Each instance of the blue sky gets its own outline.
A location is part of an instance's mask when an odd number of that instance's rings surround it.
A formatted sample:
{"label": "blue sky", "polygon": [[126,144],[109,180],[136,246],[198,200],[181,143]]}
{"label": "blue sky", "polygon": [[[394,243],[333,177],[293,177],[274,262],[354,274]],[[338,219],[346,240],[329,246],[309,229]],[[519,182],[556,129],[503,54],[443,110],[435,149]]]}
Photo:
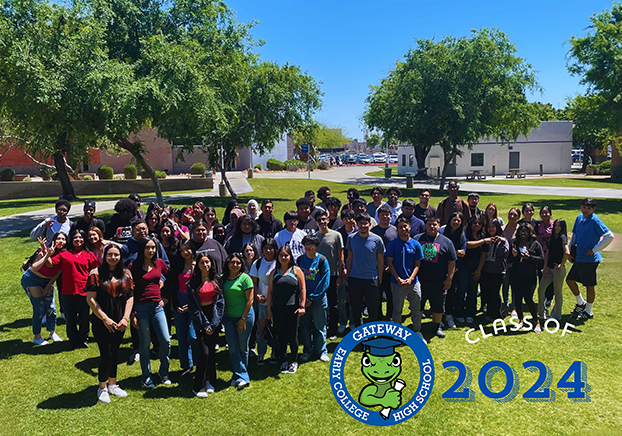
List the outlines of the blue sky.
{"label": "blue sky", "polygon": [[566,54],[569,48],[568,40],[572,35],[581,36],[585,34],[592,14],[611,7],[612,2],[603,0],[535,1],[461,1],[453,0],[431,1],[416,1],[318,0],[314,1],[278,0],[230,0],[226,3],[237,12],[240,22],[257,20],[261,23],[252,30],[253,36],[265,40],[266,44],[258,50],[264,60],[297,65],[322,83],[323,109],[316,115],[320,121],[343,128],[349,137],[364,140],[363,127],[359,121],[370,86],[378,84],[394,66],[396,60],[401,59],[417,38],[441,38],[447,35],[466,36],[473,28],[496,27],[507,33],[516,46],[518,55],[526,59],[536,70],[539,83],[544,89],[543,93],[529,96],[530,101],[550,102],[556,107],[564,107],[566,96],[584,92],[577,77],[570,76],[566,69]]}

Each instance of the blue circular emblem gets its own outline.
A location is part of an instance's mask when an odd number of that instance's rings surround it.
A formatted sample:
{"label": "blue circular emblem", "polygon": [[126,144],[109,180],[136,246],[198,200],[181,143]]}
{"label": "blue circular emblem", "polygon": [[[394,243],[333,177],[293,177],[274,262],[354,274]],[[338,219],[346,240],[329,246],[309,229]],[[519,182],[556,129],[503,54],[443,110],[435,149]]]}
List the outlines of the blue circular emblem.
{"label": "blue circular emblem", "polygon": [[[434,384],[434,366],[432,356],[428,348],[420,338],[410,329],[392,322],[374,322],[359,326],[343,338],[334,352],[330,366],[330,378],[331,388],[338,403],[350,416],[365,424],[376,426],[390,426],[406,421],[420,411],[429,398]],[[419,363],[420,375],[419,383],[414,395],[403,405],[398,392],[405,388],[405,382],[398,377],[401,372],[401,356],[394,348],[402,344],[410,348],[414,353]],[[345,363],[351,351],[359,344],[363,345],[364,352],[361,364],[363,374],[370,383],[361,391],[358,401],[354,399],[346,387],[344,376]]]}

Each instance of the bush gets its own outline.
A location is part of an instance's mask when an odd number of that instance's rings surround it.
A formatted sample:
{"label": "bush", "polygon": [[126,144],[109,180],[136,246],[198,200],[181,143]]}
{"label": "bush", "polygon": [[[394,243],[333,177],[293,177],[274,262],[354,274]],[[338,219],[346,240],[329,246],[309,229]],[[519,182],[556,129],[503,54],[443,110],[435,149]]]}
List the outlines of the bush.
{"label": "bush", "polygon": [[90,175],[85,175],[83,178],[83,180],[88,181],[92,181],[93,179],[94,178]]}
{"label": "bush", "polygon": [[192,165],[190,169],[190,174],[195,175],[205,176],[206,167],[203,163],[197,162]]}
{"label": "bush", "polygon": [[22,181],[26,182],[30,182],[32,181],[31,177],[27,176],[28,177],[25,177]]}
{"label": "bush", "polygon": [[142,179],[149,179],[150,177],[149,173],[144,169],[141,169],[140,174]]}
{"label": "bush", "polygon": [[307,164],[307,163],[297,159],[291,159],[284,162],[283,161],[284,165],[302,165],[306,166]]}
{"label": "bush", "polygon": [[136,179],[137,177],[137,170],[136,166],[132,164],[128,164],[123,168],[123,172],[125,179]]}
{"label": "bush", "polygon": [[271,158],[267,161],[266,165],[268,170],[278,171],[282,171],[285,170],[285,164],[277,159]]}
{"label": "bush", "polygon": [[52,172],[50,176],[51,180],[56,181],[60,180],[59,179],[58,173],[55,171],[53,172]]}
{"label": "bush", "polygon": [[53,172],[53,170],[49,168],[45,167],[40,167],[40,172],[41,176],[44,181],[49,181]]}
{"label": "bush", "polygon": [[319,170],[328,170],[330,169],[330,165],[328,163],[324,161],[319,161],[321,162],[317,163],[316,168]]}
{"label": "bush", "polygon": [[97,174],[100,180],[112,180],[114,176],[114,171],[111,166],[103,165],[99,167]]}
{"label": "bush", "polygon": [[593,174],[598,175],[610,175],[611,173],[611,160],[606,160],[608,161],[604,161],[600,164],[588,165],[588,168],[592,168],[593,170]]}
{"label": "bush", "polygon": [[262,169],[261,164],[256,164],[255,166],[254,164],[254,169],[262,170],[260,169]]}
{"label": "bush", "polygon": [[158,179],[166,179],[167,176],[166,172],[162,171],[160,171],[156,170],[155,172]]}
{"label": "bush", "polygon": [[[158,179],[166,179],[167,175],[166,172],[157,170],[154,170]],[[144,169],[142,169],[140,173],[142,179],[150,179],[150,176],[148,172]]]}
{"label": "bush", "polygon": [[0,173],[0,180],[3,181],[14,181],[15,175],[15,171],[11,168],[4,168]]}

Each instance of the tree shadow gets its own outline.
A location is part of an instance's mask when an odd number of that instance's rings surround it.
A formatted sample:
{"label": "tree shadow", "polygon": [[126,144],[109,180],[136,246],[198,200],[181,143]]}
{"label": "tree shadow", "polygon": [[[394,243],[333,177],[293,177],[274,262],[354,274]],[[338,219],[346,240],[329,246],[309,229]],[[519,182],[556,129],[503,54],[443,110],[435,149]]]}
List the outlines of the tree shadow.
{"label": "tree shadow", "polygon": [[11,339],[11,340],[0,342],[0,360],[7,359],[17,355],[49,355],[61,353],[67,351],[67,342],[54,343],[50,343],[46,346],[39,346],[29,342],[25,342],[19,339]]}
{"label": "tree shadow", "polygon": [[81,391],[73,393],[64,393],[43,401],[37,405],[37,409],[52,410],[72,410],[81,409],[94,406],[98,401],[96,396],[97,390],[97,386],[90,386]]}
{"label": "tree shadow", "polygon": [[32,318],[27,318],[23,319],[19,319],[7,324],[0,325],[0,332],[6,332],[10,330],[24,328],[32,326]]}

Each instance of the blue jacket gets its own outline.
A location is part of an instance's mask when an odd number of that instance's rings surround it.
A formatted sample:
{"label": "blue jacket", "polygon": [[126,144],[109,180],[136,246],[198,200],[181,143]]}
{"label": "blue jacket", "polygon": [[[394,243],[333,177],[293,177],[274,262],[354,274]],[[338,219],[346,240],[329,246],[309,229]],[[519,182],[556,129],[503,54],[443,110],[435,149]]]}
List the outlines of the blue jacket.
{"label": "blue jacket", "polygon": [[309,259],[305,253],[297,259],[297,264],[302,270],[305,277],[306,291],[306,299],[313,301],[323,298],[330,283],[330,269],[328,261],[325,256],[318,253],[314,260]]}

